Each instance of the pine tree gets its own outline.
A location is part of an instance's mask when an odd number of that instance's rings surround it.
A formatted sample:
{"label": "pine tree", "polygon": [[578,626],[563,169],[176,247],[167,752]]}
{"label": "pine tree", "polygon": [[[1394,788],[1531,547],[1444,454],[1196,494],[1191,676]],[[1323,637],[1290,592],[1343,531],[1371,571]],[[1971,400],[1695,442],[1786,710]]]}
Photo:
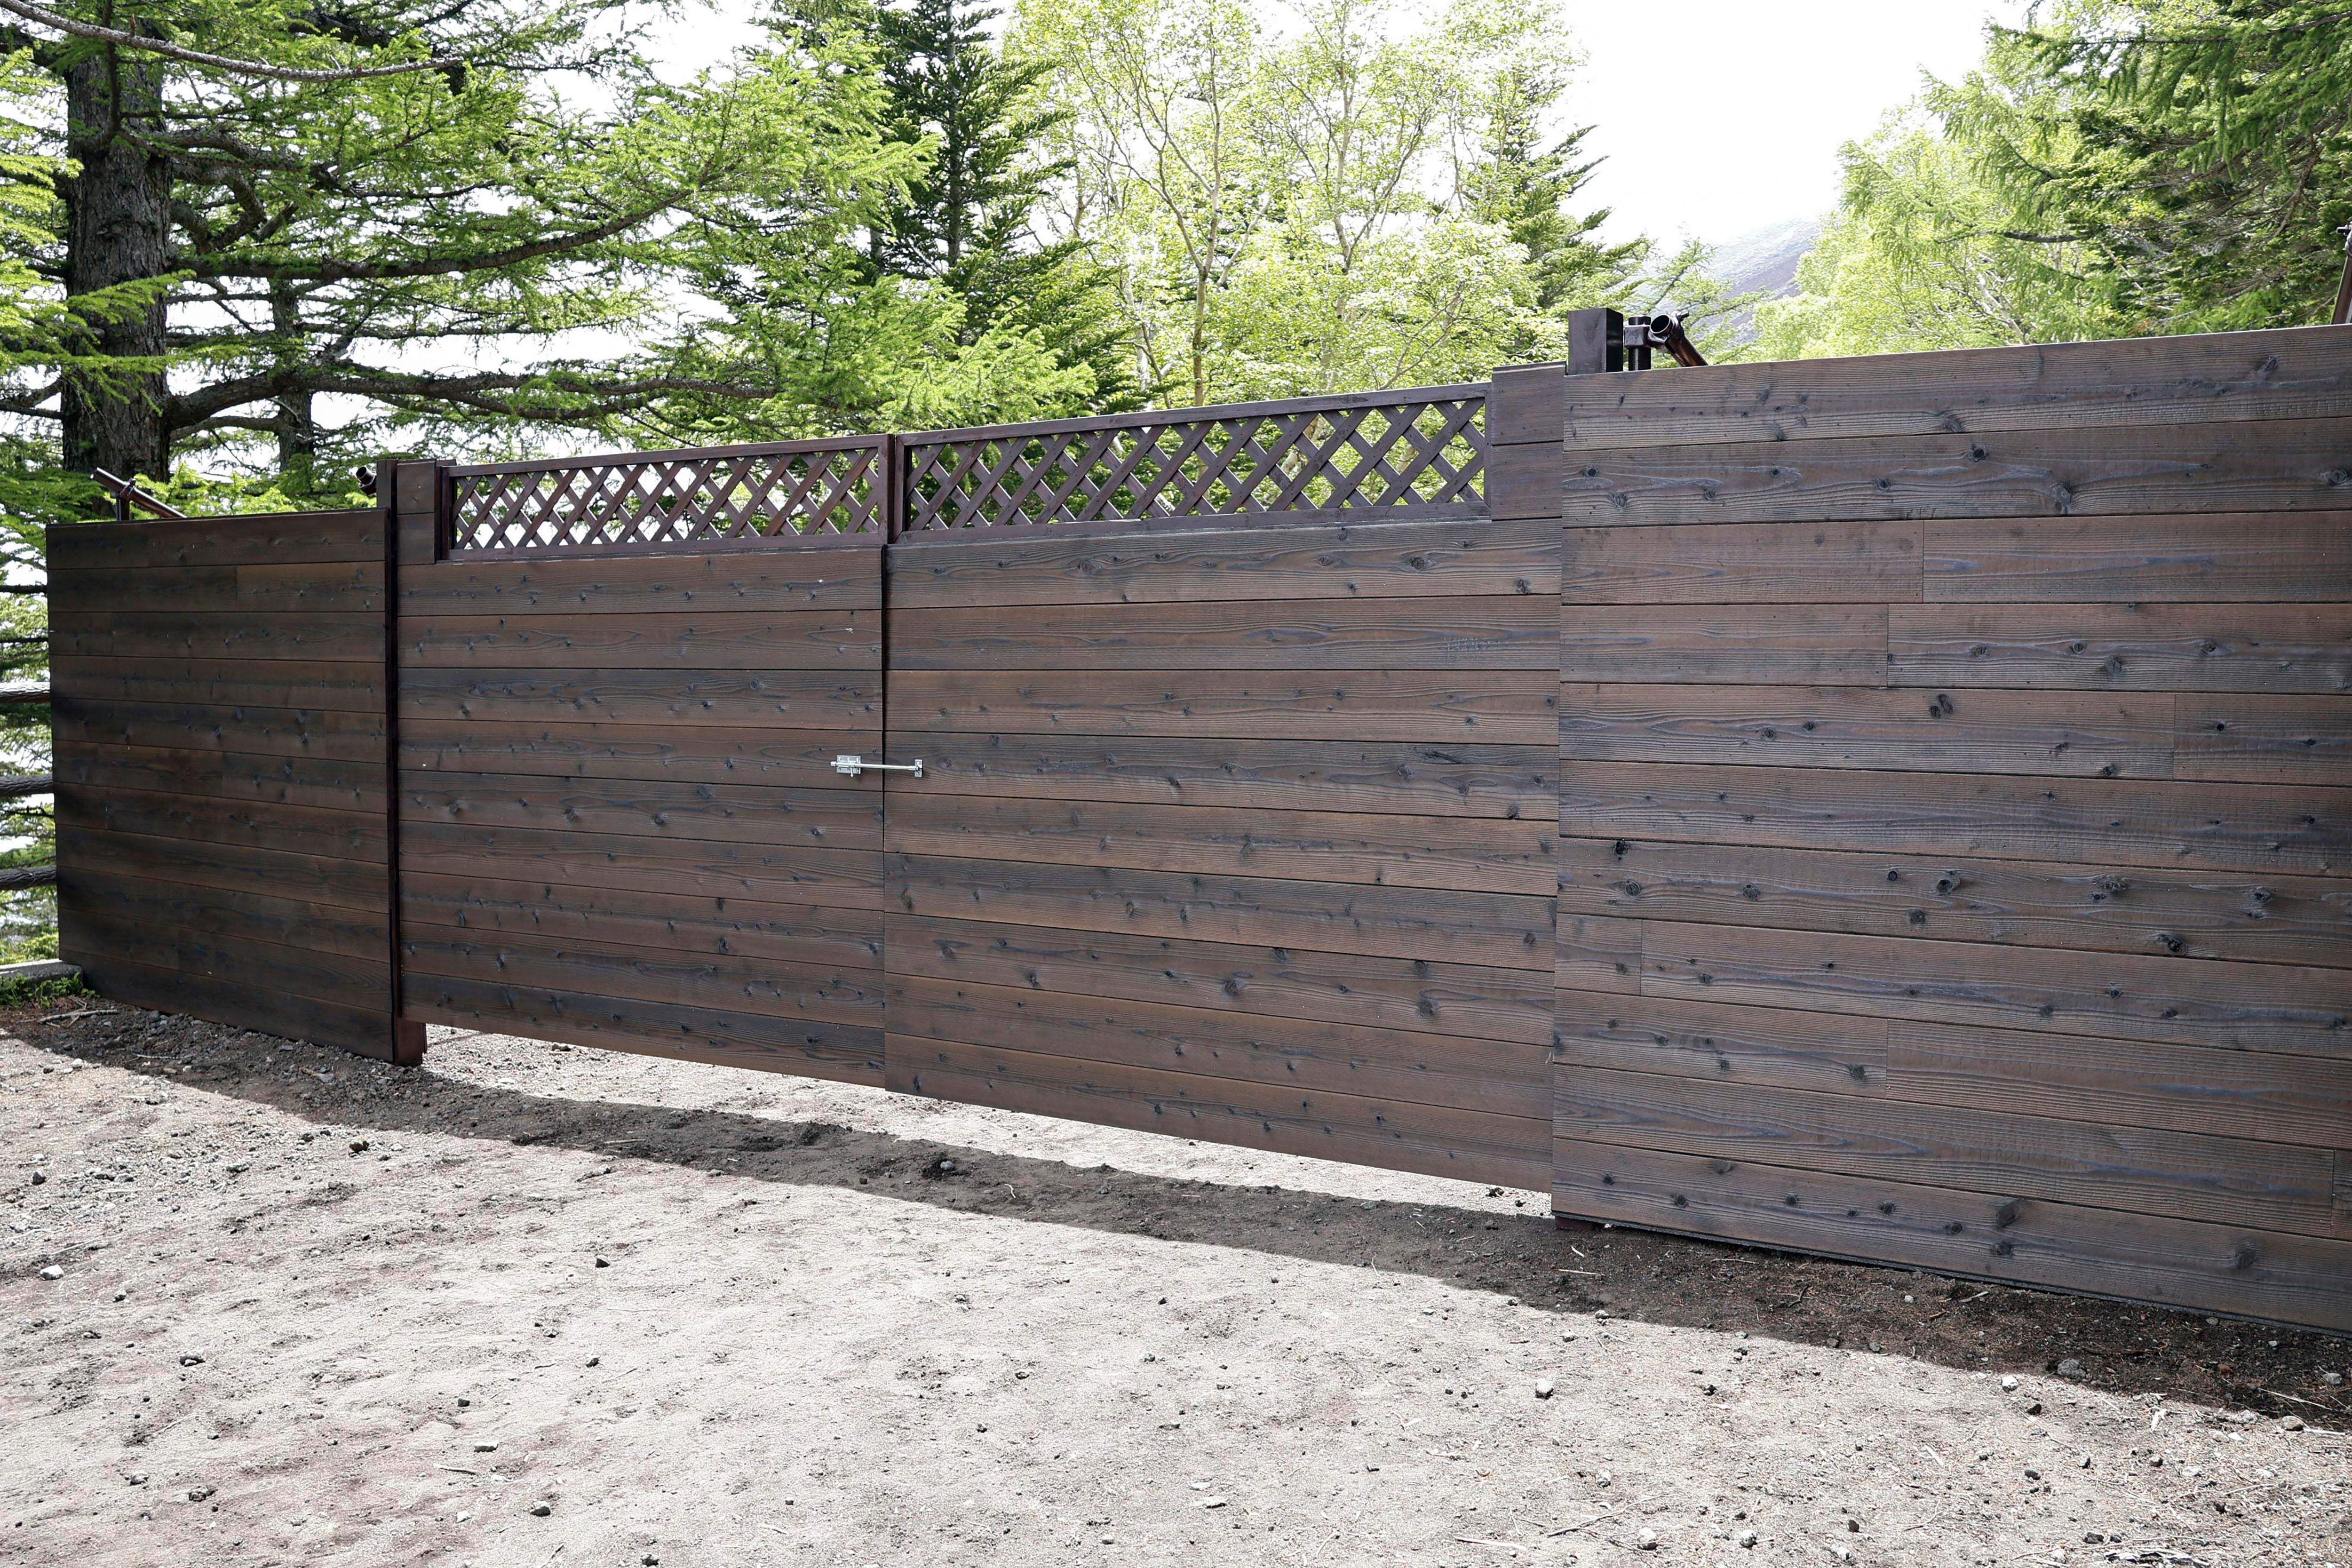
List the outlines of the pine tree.
{"label": "pine tree", "polygon": [[1515,72],[1501,81],[1482,137],[1481,158],[1465,173],[1464,195],[1470,216],[1499,226],[1526,251],[1538,280],[1538,306],[1549,314],[1622,301],[1652,249],[1644,237],[1611,245],[1597,237],[1611,211],[1601,207],[1577,216],[1570,206],[1598,164],[1598,159],[1579,160],[1591,126],[1573,130],[1547,150],[1542,146],[1538,117],[1555,95]]}

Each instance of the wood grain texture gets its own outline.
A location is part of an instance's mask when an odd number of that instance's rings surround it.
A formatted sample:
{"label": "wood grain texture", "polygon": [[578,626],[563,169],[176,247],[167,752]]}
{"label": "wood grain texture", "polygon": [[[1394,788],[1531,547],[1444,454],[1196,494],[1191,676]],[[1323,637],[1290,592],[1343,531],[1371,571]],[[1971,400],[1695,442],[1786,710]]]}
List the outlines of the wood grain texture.
{"label": "wood grain texture", "polygon": [[880,776],[846,777],[832,771],[831,761],[843,749],[833,731],[749,727],[656,725],[586,722],[486,724],[457,717],[434,720],[407,717],[400,724],[399,760],[403,769],[437,772],[820,788],[880,795]]}
{"label": "wood grain texture", "polygon": [[846,549],[800,555],[791,552],[435,563],[404,571],[397,596],[401,618],[531,614],[600,615],[687,611],[875,611],[882,602],[877,552]]}
{"label": "wood grain texture", "polygon": [[553,830],[409,821],[403,832],[403,870],[453,876],[470,874],[499,879],[697,897],[719,894],[758,901],[850,909],[876,909],[881,900],[881,875],[877,852],[601,834],[583,835]]}
{"label": "wood grain texture", "polygon": [[2150,509],[2165,515],[2043,517],[2024,522],[1995,517],[1927,521],[1922,527],[1924,598],[1937,603],[2332,602],[2346,599],[2345,582],[2352,574],[2352,510],[2315,512],[2235,511],[2207,515],[2185,507]]}
{"label": "wood grain texture", "polygon": [[373,509],[138,521],[127,524],[92,523],[52,527],[47,534],[47,559],[52,571],[330,563],[383,563],[385,545],[383,513]]}
{"label": "wood grain texture", "polygon": [[386,698],[382,665],[352,661],[86,658],[61,653],[51,659],[52,681],[99,700],[145,703],[195,703],[218,707],[256,706],[381,713]]}
{"label": "wood grain texture", "polygon": [[2352,605],[2305,604],[2169,604],[2136,601],[2120,603],[1889,605],[1885,679],[1894,685],[2189,693],[2230,692],[2340,696],[2352,690]]}
{"label": "wood grain texture", "polygon": [[1564,683],[1885,686],[1889,683],[1888,636],[1889,606],[1883,605],[1737,605],[1661,607],[1570,603],[1562,608],[1559,675]]}
{"label": "wood grain texture", "polygon": [[1764,526],[1750,523],[1651,526],[1568,526],[1561,534],[1562,597],[1570,607],[1586,605],[1760,604],[1798,605],[1883,605],[1921,600],[1925,595],[1923,553],[1927,524],[1901,520],[1865,520]]}
{"label": "wood grain texture", "polygon": [[1559,1137],[1554,1142],[1554,1201],[1557,1211],[1680,1233],[1936,1270],[1994,1281],[2066,1289],[2338,1329],[2352,1328],[2352,1244],[2231,1223],[2205,1223],[1998,1193],[1968,1192],[1897,1179],[1868,1177]]}
{"label": "wood grain texture", "polygon": [[2352,336],[2340,328],[2297,329],[1717,366],[1649,375],[1580,376],[1563,380],[1557,393],[1570,447],[1690,447],[1762,441],[1800,442],[1850,437],[1932,437],[1958,432],[2203,425],[2249,420],[2343,418],[2352,411]]}
{"label": "wood grain texture", "polygon": [[995,608],[937,609],[899,616],[892,626],[888,659],[891,671],[927,669],[1372,669],[1406,668],[1413,670],[1557,669],[1555,609],[1532,595],[1355,602],[1329,598],[1219,604],[1032,606],[1014,617]]}
{"label": "wood grain texture", "polygon": [[879,1027],[883,1000],[879,971],[779,965],[771,962],[646,951],[616,942],[554,941],[536,934],[455,931],[404,920],[402,930],[403,973],[418,977],[442,976],[493,981],[530,991],[703,1008],[764,1017]]}
{"label": "wood grain texture", "polygon": [[459,719],[488,723],[539,725],[551,722],[744,727],[818,731],[847,736],[877,733],[881,726],[879,683],[873,671],[611,668],[573,674],[550,669],[425,669],[404,670],[399,710],[403,721]]}
{"label": "wood grain texture", "polygon": [[1557,518],[1517,525],[1476,519],[1434,522],[1369,522],[1220,531],[1139,539],[1072,535],[1055,530],[909,539],[889,553],[889,603],[902,610],[1072,604],[1194,604],[1256,600],[1412,598],[1451,594],[1528,595],[1549,601],[1559,589]]}
{"label": "wood grain texture", "polygon": [[2096,867],[1953,855],[1944,858],[1747,846],[1570,837],[1557,845],[1559,908],[1580,914],[2020,945],[2100,952],[2182,956],[2352,968],[2352,889],[2342,879],[2125,866]]}
{"label": "wood grain texture", "polygon": [[401,660],[408,668],[593,668],[872,670],[880,658],[878,610],[824,609],[763,613],[672,611],[630,615],[512,614],[495,616],[410,616],[400,624]]}
{"label": "wood grain texture", "polygon": [[639,952],[724,957],[737,962],[877,971],[883,963],[883,918],[880,910],[852,910],[798,904],[769,904],[714,893],[697,897],[409,871],[401,879],[403,920],[482,935],[530,934],[554,942],[615,943]]}
{"label": "wood grain texture", "polygon": [[2167,426],[2052,427],[1968,434],[1847,437],[1677,447],[1571,449],[1563,515],[1568,523],[1816,522],[1826,520],[1932,518],[2052,518],[2151,512],[2340,511],[2352,500],[2352,426],[2338,419],[2279,419]]}
{"label": "wood grain texture", "polygon": [[1556,742],[1559,682],[1549,668],[1474,672],[1370,669],[1311,675],[1292,671],[1222,669],[893,670],[887,695],[893,728],[912,731],[1222,739],[1424,741],[1442,736],[1497,744],[1550,745]]}
{"label": "wood grain texture", "polygon": [[1550,822],[1300,812],[1272,813],[1216,807],[1056,801],[904,789],[890,799],[888,847],[900,854],[1223,876],[1266,877],[1395,889],[1426,888],[1551,897],[1555,890],[1554,827]]}
{"label": "wood grain texture", "polygon": [[1979,855],[1996,858],[2328,877],[2352,865],[2352,788],[2284,788],[2159,781],[2057,779],[1634,763],[1578,763],[1562,774],[1560,822],[1564,836],[1933,855]]}
{"label": "wood grain texture", "polygon": [[336,760],[152,747],[128,747],[66,741],[55,745],[55,773],[60,786],[139,790],[383,814],[390,808],[385,769],[377,762],[347,763]]}
{"label": "wood grain texture", "polygon": [[882,846],[882,815],[879,796],[823,788],[622,779],[556,779],[529,774],[450,773],[419,771],[403,774],[401,806],[404,821],[485,826],[510,826],[591,835],[714,840],[736,844],[878,850]]}

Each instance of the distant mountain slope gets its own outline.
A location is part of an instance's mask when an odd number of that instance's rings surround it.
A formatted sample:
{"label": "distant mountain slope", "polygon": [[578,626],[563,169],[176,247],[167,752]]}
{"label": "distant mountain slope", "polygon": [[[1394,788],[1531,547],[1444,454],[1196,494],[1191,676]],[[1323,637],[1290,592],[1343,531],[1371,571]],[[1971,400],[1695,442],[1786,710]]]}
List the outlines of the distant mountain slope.
{"label": "distant mountain slope", "polygon": [[[1783,298],[1795,292],[1798,263],[1823,232],[1822,219],[1814,217],[1790,220],[1752,231],[1716,246],[1709,270],[1725,284],[1732,295],[1761,290],[1769,298]],[[1743,310],[1727,319],[1737,342],[1745,343],[1754,337],[1752,310]]]}

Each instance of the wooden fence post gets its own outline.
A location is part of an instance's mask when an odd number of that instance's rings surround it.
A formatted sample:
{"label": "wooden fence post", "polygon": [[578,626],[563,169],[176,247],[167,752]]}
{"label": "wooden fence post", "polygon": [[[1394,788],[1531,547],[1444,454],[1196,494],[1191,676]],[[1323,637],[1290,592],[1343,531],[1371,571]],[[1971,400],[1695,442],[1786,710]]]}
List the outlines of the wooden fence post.
{"label": "wooden fence post", "polygon": [[1572,375],[1622,371],[1625,368],[1623,345],[1624,316],[1615,310],[1603,308],[1574,311],[1570,314],[1570,355],[1567,373]]}

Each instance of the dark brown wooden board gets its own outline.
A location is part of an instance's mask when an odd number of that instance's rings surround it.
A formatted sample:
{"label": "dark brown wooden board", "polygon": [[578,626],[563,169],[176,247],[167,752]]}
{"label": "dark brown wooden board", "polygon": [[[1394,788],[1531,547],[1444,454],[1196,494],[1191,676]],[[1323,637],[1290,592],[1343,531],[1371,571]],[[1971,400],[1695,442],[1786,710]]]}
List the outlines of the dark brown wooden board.
{"label": "dark brown wooden board", "polygon": [[849,909],[877,909],[883,894],[878,853],[870,849],[824,849],[788,845],[760,845],[493,826],[460,826],[412,819],[404,823],[402,838],[403,870],[596,889],[677,894],[685,897],[727,896],[757,901]]}
{"label": "dark brown wooden board", "polygon": [[891,628],[888,658],[890,669],[1221,669],[1415,670],[1557,669],[1557,616],[1551,602],[1530,595],[1352,601],[1343,599],[1029,607],[1009,617],[999,607],[939,608],[897,617]]}
{"label": "dark brown wooden board", "polygon": [[481,668],[874,669],[880,658],[879,612],[872,610],[828,609],[760,613],[675,611],[623,616],[525,613],[493,616],[410,616],[400,627],[401,660],[409,668]]}
{"label": "dark brown wooden board", "polygon": [[381,713],[385,700],[383,665],[353,661],[236,660],[90,658],[59,653],[51,659],[52,682],[100,700],[150,703],[194,703],[226,707],[249,705]]}
{"label": "dark brown wooden board", "polygon": [[883,846],[880,796],[824,788],[746,784],[409,771],[402,776],[403,821],[479,826],[512,826],[577,834],[713,840],[736,844],[878,850]]}
{"label": "dark brown wooden board", "polygon": [[2317,512],[2244,511],[2202,514],[2186,506],[2152,509],[2166,515],[1929,520],[1922,527],[1924,598],[1937,603],[2341,602],[2352,571],[2352,511],[2341,501],[2336,510]]}
{"label": "dark brown wooden board", "polygon": [[383,713],[254,706],[215,707],[207,704],[125,702],[87,696],[67,689],[57,692],[52,700],[52,731],[59,742],[96,744],[248,752],[367,763],[384,758],[387,729]]}
{"label": "dark brown wooden board", "polygon": [[352,510],[215,517],[58,526],[47,531],[47,559],[52,571],[383,562],[385,544],[382,513],[373,509]]}
{"label": "dark brown wooden board", "polygon": [[1550,745],[1557,738],[1558,679],[1551,669],[1464,671],[1369,670],[1323,672],[1172,668],[1153,669],[893,670],[887,696],[894,730],[1076,735],[1419,742],[1444,736],[1496,744]]}
{"label": "dark brown wooden board", "polygon": [[1578,762],[1562,774],[1560,824],[1564,836],[1933,855],[1975,855],[2006,859],[2327,877],[2352,866],[2352,788],[2277,788],[2187,782],[2045,778]]}
{"label": "dark brown wooden board", "polygon": [[114,1001],[164,1013],[188,1015],[236,1027],[342,1048],[365,1057],[389,1060],[394,1056],[394,1036],[386,1008],[380,1000],[319,999],[269,988],[249,973],[226,978],[142,963],[121,950],[82,944],[68,926],[61,933],[60,954],[81,968],[83,981],[99,994]]}
{"label": "dark brown wooden board", "polygon": [[383,911],[272,895],[243,889],[197,886],[82,863],[58,888],[61,921],[71,926],[87,916],[104,916],[122,927],[154,929],[173,928],[206,931],[225,942],[260,942],[378,961],[388,951],[389,927]]}
{"label": "dark brown wooden board", "polygon": [[58,824],[90,830],[289,852],[310,857],[383,864],[388,855],[387,824],[382,812],[327,810],[274,803],[248,803],[166,793],[81,787],[64,790],[57,802]]}
{"label": "dark brown wooden board", "polygon": [[1569,625],[1577,606],[1588,605],[1772,604],[1788,605],[1888,605],[1924,598],[1923,556],[1927,525],[1915,521],[1867,520],[1766,526],[1750,523],[1566,527],[1562,532],[1561,579]]}
{"label": "dark brown wooden board", "polygon": [[850,910],[791,904],[768,904],[716,894],[699,897],[495,879],[477,875],[446,876],[409,870],[401,880],[403,921],[488,936],[520,933],[558,942],[615,944],[644,953],[724,957],[747,963],[790,964],[824,969],[880,969],[883,960],[883,915],[878,910]]}
{"label": "dark brown wooden board", "polygon": [[2158,867],[2057,865],[1964,855],[1942,857],[1749,847],[1737,844],[1569,837],[1557,844],[1559,908],[1577,914],[1999,943],[2095,952],[2184,956],[2330,967],[2352,967],[2352,900],[2339,879]]}
{"label": "dark brown wooden board", "polygon": [[143,837],[89,830],[68,823],[58,826],[60,884],[69,884],[76,868],[84,866],[109,873],[203,889],[234,889],[380,913],[388,905],[390,877],[383,864],[168,837]]}
{"label": "dark brown wooden board", "polygon": [[907,1092],[1268,1150],[1517,1186],[1540,1185],[1547,1174],[1547,1124],[1539,1119],[1507,1117],[1159,1071],[1051,1056],[893,1037],[887,1049],[887,1085]]}
{"label": "dark brown wooden board", "polygon": [[389,809],[390,795],[382,763],[164,748],[127,747],[65,741],[55,746],[55,773],[60,786],[142,790],[384,815]]}
{"label": "dark brown wooden board", "polygon": [[882,600],[878,552],[853,550],[797,553],[786,552],[571,559],[557,556],[525,562],[448,562],[403,571],[397,595],[401,618],[457,616],[635,614],[685,610],[745,613],[877,610]]}
{"label": "dark brown wooden board", "polygon": [[537,726],[551,722],[742,727],[812,730],[850,737],[877,733],[881,726],[878,682],[872,673],[843,670],[599,669],[574,676],[558,670],[426,669],[403,670],[399,707],[402,721],[462,719],[477,722]]}
{"label": "dark brown wooden board", "polygon": [[2132,601],[2124,603],[1889,606],[1885,679],[1893,685],[2181,693],[2183,714],[2192,711],[2187,694],[2231,692],[2340,696],[2352,689],[2352,605],[2291,604],[2171,604]]}
{"label": "dark brown wooden board", "polygon": [[2338,419],[2279,419],[2157,426],[2050,427],[1966,434],[1849,437],[1612,450],[1571,449],[1562,516],[1569,524],[1797,522],[1878,518],[2050,518],[2149,512],[2340,511],[2352,502],[2352,423]]}
{"label": "dark brown wooden board", "polygon": [[461,718],[403,718],[398,745],[402,769],[467,774],[525,774],[549,777],[744,784],[828,789],[880,795],[881,775],[845,776],[832,769],[833,759],[857,742],[834,730],[808,731],[755,727],[654,725],[587,722],[486,724]]}
{"label": "dark brown wooden board", "polygon": [[1552,897],[1558,875],[1552,847],[1557,829],[1549,821],[1261,811],[955,795],[909,787],[891,796],[888,847],[898,854],[1224,876],[1267,877],[1396,889],[1428,888]]}
{"label": "dark brown wooden board", "polygon": [[1749,605],[1657,606],[1569,603],[1562,607],[1559,675],[1565,683],[1642,683],[1884,687],[1889,683],[1888,606],[1882,605]]}
{"label": "dark brown wooden board", "polygon": [[60,657],[195,661],[271,660],[365,663],[381,671],[387,639],[382,616],[341,614],[252,616],[229,613],[160,614],[134,610],[83,609],[74,599],[60,595],[51,612],[52,650]]}
{"label": "dark brown wooden board", "polygon": [[1882,1177],[1865,1178],[1748,1161],[1642,1149],[1559,1136],[1553,1143],[1555,1209],[1621,1224],[1939,1271],[2000,1282],[2065,1289],[2352,1331],[2352,1243],[2224,1223],[2210,1224],[1995,1193],[1969,1192]]}
{"label": "dark brown wooden board", "polygon": [[889,603],[898,610],[1072,604],[1194,604],[1256,600],[1415,598],[1437,595],[1530,595],[1549,602],[1559,590],[1557,515],[1540,523],[1506,523],[1486,520],[1298,525],[1128,539],[1045,530],[910,538],[890,552]]}
{"label": "dark brown wooden board", "polygon": [[1554,814],[1558,763],[1553,749],[1465,743],[1274,742],[1140,738],[1113,740],[896,731],[888,747],[893,758],[921,758],[941,790],[961,794],[1282,809],[1548,819]]}
{"label": "dark brown wooden board", "polygon": [[644,951],[625,944],[551,940],[534,934],[480,932],[430,926],[404,917],[401,942],[404,974],[420,979],[443,975],[499,983],[536,992],[585,995],[792,1020],[880,1026],[883,1000],[880,971],[779,965],[772,962]]}
{"label": "dark brown wooden board", "polygon": [[1093,933],[955,921],[931,921],[894,914],[887,919],[887,971],[891,980],[924,978],[1020,990],[1118,998],[1230,1012],[1462,1036],[1539,1046],[1551,1037],[1552,979],[1517,970],[1097,932]]}
{"label": "dark brown wooden board", "polygon": [[86,605],[137,604],[143,613],[232,613],[247,615],[383,615],[387,569],[381,558],[372,561],[200,566],[137,566],[95,569],[53,568],[51,589]]}
{"label": "dark brown wooden board", "polygon": [[1544,971],[1552,967],[1552,899],[1423,888],[1340,887],[1328,882],[1144,871],[1126,868],[995,860],[965,860],[892,853],[886,857],[889,908],[909,914],[1066,930],[1188,938],[1219,942]]}
{"label": "dark brown wooden board", "polygon": [[1557,393],[1570,447],[1691,447],[1763,441],[1799,442],[1849,437],[1930,437],[1963,432],[2205,425],[2250,420],[2345,418],[2352,409],[2352,335],[2340,328],[2297,327],[2269,331],[1773,363],[1727,364],[1639,375],[1588,375],[1563,379]]}
{"label": "dark brown wooden board", "polygon": [[2161,779],[2173,776],[2175,704],[2169,694],[1796,687],[1570,684],[1561,692],[1560,725],[1562,763],[1653,763],[1930,772],[1940,774],[2005,773],[2103,779]]}

